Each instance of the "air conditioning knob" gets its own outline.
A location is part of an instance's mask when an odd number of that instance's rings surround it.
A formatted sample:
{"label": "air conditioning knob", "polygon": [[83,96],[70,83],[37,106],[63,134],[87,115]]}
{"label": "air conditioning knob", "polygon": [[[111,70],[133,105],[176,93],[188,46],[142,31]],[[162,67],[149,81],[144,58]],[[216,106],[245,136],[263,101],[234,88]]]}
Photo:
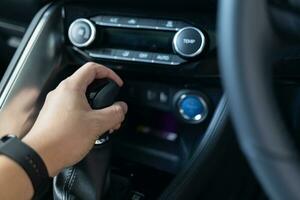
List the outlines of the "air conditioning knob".
{"label": "air conditioning knob", "polygon": [[79,47],[86,47],[90,45],[94,40],[96,36],[96,30],[95,26],[90,20],[82,18],[80,18],[71,23],[68,32],[68,36],[70,41],[74,46]]}
{"label": "air conditioning knob", "polygon": [[194,58],[198,56],[204,51],[206,43],[206,39],[204,34],[200,29],[193,27],[187,27],[180,29],[175,35],[172,43],[173,47],[173,50],[179,55],[184,58],[189,59]]}

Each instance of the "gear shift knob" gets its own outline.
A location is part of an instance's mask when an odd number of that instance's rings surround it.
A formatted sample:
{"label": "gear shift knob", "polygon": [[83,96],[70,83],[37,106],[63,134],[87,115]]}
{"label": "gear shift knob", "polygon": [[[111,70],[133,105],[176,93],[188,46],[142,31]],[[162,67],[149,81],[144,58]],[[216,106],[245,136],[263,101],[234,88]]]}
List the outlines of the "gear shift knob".
{"label": "gear shift knob", "polygon": [[113,104],[119,92],[120,88],[114,81],[110,80],[108,80],[106,85],[96,93],[94,97],[90,103],[92,108],[95,109],[101,109],[105,107],[107,107]]}
{"label": "gear shift knob", "polygon": [[[101,89],[97,88],[102,85],[103,85],[103,82],[100,83],[96,81],[95,83],[92,83],[92,88],[94,84],[96,86],[97,92],[92,92],[91,94],[93,95],[89,95],[89,102],[92,108],[95,109],[101,109],[109,106],[113,104],[116,99],[117,95],[118,96],[120,88],[114,81],[110,80],[106,80],[106,84],[105,82],[104,85]],[[109,139],[109,132],[106,132],[100,137],[95,142],[96,145],[100,145],[106,143]]]}

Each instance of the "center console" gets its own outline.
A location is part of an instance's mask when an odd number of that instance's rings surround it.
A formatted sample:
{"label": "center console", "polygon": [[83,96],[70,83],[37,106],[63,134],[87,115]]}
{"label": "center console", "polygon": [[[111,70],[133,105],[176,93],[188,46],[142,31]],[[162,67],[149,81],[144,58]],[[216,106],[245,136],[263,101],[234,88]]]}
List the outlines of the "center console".
{"label": "center console", "polygon": [[[87,61],[94,61],[105,64],[118,72],[126,81],[119,98],[126,101],[130,104],[128,119],[120,133],[116,137],[122,138],[122,147],[130,146],[136,152],[144,152],[143,156],[132,156],[135,161],[142,159],[144,164],[153,166],[159,169],[174,173],[179,169],[183,157],[188,157],[181,148],[191,149],[191,145],[183,147],[180,141],[184,138],[200,139],[202,134],[221,95],[220,90],[200,83],[199,76],[204,76],[209,85],[217,84],[207,79],[215,73],[215,61],[211,61],[215,56],[215,38],[214,31],[208,22],[199,23],[198,19],[205,16],[193,16],[192,20],[171,14],[160,18],[158,14],[149,15],[141,13],[110,10],[86,6],[69,5],[65,7],[65,35],[70,54],[78,60]],[[122,155],[129,153],[131,151],[119,150]],[[206,68],[211,68],[205,73],[197,73]],[[123,142],[133,143],[136,139],[142,141],[136,141],[137,146]]]}
{"label": "center console", "polygon": [[[127,101],[129,108],[127,118],[120,130],[113,135],[113,174],[131,181],[133,190],[146,196],[154,197],[165,187],[165,183],[157,184],[155,190],[146,190],[139,186],[141,179],[150,179],[157,176],[168,183],[189,158],[204,136],[215,109],[222,95],[218,78],[215,48],[215,31],[210,22],[204,19],[208,16],[191,13],[183,17],[173,12],[167,14],[155,13],[129,12],[125,10],[118,10],[76,5],[66,5],[64,11],[65,18],[64,26],[67,49],[70,57],[78,63],[83,63],[87,61],[93,61],[101,63],[113,69],[124,79],[125,83],[119,96],[119,100]],[[142,173],[147,169],[149,174]]]}

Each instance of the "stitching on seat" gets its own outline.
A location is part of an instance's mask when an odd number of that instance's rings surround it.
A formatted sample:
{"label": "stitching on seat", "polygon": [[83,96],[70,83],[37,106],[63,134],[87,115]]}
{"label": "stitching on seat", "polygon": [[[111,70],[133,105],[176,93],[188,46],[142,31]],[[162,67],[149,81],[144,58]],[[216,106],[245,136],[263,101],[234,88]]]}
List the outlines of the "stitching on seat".
{"label": "stitching on seat", "polygon": [[77,172],[76,168],[74,168],[73,173],[72,180],[70,182],[69,187],[69,191],[71,191],[77,177]]}
{"label": "stitching on seat", "polygon": [[67,170],[67,175],[65,179],[63,187],[62,200],[66,200],[67,198],[68,191],[67,187],[69,183],[71,180],[72,176],[73,168],[69,168],[65,169]]}
{"label": "stitching on seat", "polygon": [[74,173],[76,169],[73,167],[72,166],[72,171],[70,179],[67,185],[66,194],[66,200],[69,200],[71,195],[70,196],[71,190],[70,189],[70,185],[72,182],[74,177]]}

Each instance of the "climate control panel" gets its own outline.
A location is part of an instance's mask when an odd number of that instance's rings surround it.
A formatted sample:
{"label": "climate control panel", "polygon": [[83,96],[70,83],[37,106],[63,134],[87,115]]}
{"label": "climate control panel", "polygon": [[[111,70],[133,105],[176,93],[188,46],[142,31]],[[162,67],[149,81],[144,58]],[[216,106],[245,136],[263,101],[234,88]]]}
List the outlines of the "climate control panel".
{"label": "climate control panel", "polygon": [[83,50],[89,57],[96,59],[103,59],[123,61],[148,63],[168,65],[179,65],[196,58],[204,53],[208,43],[207,42],[206,35],[204,31],[185,22],[173,20],[166,20],[139,18],[101,15],[89,18],[80,18],[73,21],[69,26],[68,35],[70,41],[72,45]]}

